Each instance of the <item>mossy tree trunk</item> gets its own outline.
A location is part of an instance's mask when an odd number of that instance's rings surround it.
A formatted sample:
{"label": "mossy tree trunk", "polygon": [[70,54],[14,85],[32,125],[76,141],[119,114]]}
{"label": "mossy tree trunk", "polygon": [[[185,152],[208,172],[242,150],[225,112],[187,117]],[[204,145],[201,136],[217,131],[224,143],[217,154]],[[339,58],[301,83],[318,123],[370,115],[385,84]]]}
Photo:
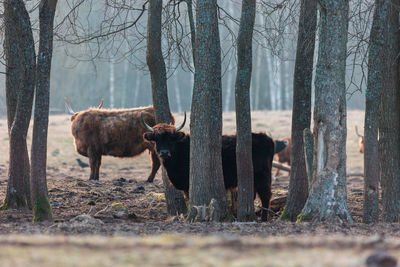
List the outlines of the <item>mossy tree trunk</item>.
{"label": "mossy tree trunk", "polygon": [[190,139],[190,186],[189,190],[190,198],[190,208],[197,206],[208,206],[213,198],[217,201],[213,220],[226,220],[228,216],[227,202],[224,185],[222,167],[221,147],[222,127],[222,99],[221,76],[221,50],[220,46],[216,0],[204,0],[198,1],[196,11],[197,21],[196,32],[196,63],[194,87],[192,101],[190,127],[191,138]]}
{"label": "mossy tree trunk", "polygon": [[363,222],[370,223],[378,222],[379,216],[379,211],[378,207],[379,199],[379,185],[380,165],[377,156],[379,152],[378,136],[379,116],[380,94],[382,90],[383,76],[383,69],[385,62],[385,55],[384,46],[387,44],[384,38],[386,29],[385,26],[387,22],[389,2],[376,0],[375,3],[375,8],[370,36],[368,66],[368,80],[366,92],[366,103],[364,129],[364,201],[363,212]]}
{"label": "mossy tree trunk", "polygon": [[286,207],[281,218],[294,221],[303,208],[308,196],[308,187],[309,187],[305,160],[303,131],[310,128],[311,118],[311,105],[312,77],[316,29],[317,21],[317,4],[316,0],[302,0],[301,3],[299,23],[299,30],[296,55],[293,90],[293,108],[292,119],[291,142],[291,166],[289,190]]}
{"label": "mossy tree trunk", "polygon": [[51,62],[53,50],[53,31],[55,11],[56,11],[57,0],[42,0],[39,7],[39,25],[40,29],[38,58],[37,62],[36,83],[35,105],[34,118],[33,134],[31,152],[31,194],[33,206],[34,221],[52,221],[52,213],[48,198],[48,192],[46,175],[47,157],[47,136],[48,130],[49,108],[50,86],[50,78]]}
{"label": "mossy tree trunk", "polygon": [[321,26],[319,40],[319,51],[316,71],[315,92],[314,127],[314,166],[313,181],[308,199],[298,219],[300,221],[353,222],[347,204],[346,181],[346,101],[345,70],[347,37],[349,4],[348,0],[320,0]]}
{"label": "mossy tree trunk", "polygon": [[254,220],[254,185],[252,155],[251,115],[250,110],[250,87],[252,68],[252,40],[255,18],[256,4],[256,0],[242,0],[242,6],[241,17],[237,43],[237,48],[238,68],[236,77],[235,90],[236,118],[237,131],[236,154],[237,169],[238,189],[238,205],[237,217],[238,221],[249,221]]}
{"label": "mossy tree trunk", "polygon": [[390,1],[382,1],[377,7],[382,6],[382,16],[386,19],[384,23],[385,27],[383,30],[384,38],[383,79],[380,109],[379,132],[379,142],[381,174],[382,198],[382,217],[384,222],[399,222],[400,218],[400,148],[399,144],[400,134],[400,108],[399,101],[400,97],[399,78],[399,59],[398,57],[400,50],[399,44],[400,40],[398,28],[399,28],[399,12],[398,7],[400,1],[396,0]]}
{"label": "mossy tree trunk", "polygon": [[[11,71],[10,76],[7,75],[7,94],[7,101],[9,133],[10,141],[8,183],[6,197],[4,203],[4,208],[24,208],[31,207],[30,190],[30,169],[26,138],[32,111],[33,96],[35,84],[36,59],[33,35],[29,15],[22,0],[10,1],[4,1],[6,20],[5,18],[6,46],[6,63],[10,62],[10,66],[7,67],[7,71]],[[15,61],[10,57],[15,55],[15,53],[19,53]],[[13,45],[11,42],[17,42]]]}
{"label": "mossy tree trunk", "polygon": [[[147,32],[147,42],[146,59],[149,69],[151,77],[153,103],[157,123],[169,123],[173,122],[170,111],[168,98],[166,70],[161,45],[161,27],[162,5],[162,0],[149,0]],[[186,204],[181,192],[174,188],[168,177],[166,172],[163,167],[162,177],[165,188],[165,192],[167,203],[168,215],[175,215],[183,213],[186,213]]]}

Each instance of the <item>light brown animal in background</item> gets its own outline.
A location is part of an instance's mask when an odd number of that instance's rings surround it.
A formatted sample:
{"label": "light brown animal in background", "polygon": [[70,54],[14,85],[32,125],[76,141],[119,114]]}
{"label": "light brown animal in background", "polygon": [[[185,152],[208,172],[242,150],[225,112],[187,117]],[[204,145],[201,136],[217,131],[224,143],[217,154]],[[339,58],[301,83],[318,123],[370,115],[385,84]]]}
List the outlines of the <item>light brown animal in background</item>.
{"label": "light brown animal in background", "polygon": [[89,162],[91,170],[89,180],[99,180],[99,172],[102,155],[108,155],[118,157],[133,157],[138,155],[148,149],[151,155],[152,167],[151,172],[147,180],[148,182],[152,182],[160,166],[160,161],[154,149],[154,144],[144,141],[143,134],[148,131],[143,125],[141,121],[141,114],[143,114],[143,119],[151,126],[155,126],[155,116],[153,106],[124,109],[120,109],[102,110],[98,108],[94,108],[74,113],[67,101],[66,101],[69,112],[73,114],[71,117],[71,132],[74,138],[75,147],[77,152],[82,155],[89,158]]}
{"label": "light brown animal in background", "polygon": [[[276,146],[277,148],[277,142],[285,142],[286,144],[286,145],[282,150],[275,154],[275,156],[278,162],[283,163],[285,163],[290,166],[291,164],[291,137],[286,137],[275,141]],[[279,175],[280,169],[277,168],[276,172],[275,173],[275,177]]]}
{"label": "light brown animal in background", "polygon": [[357,135],[359,139],[358,144],[359,142],[359,151],[360,153],[364,153],[364,136],[358,133],[358,129],[356,125],[355,128],[355,130]]}

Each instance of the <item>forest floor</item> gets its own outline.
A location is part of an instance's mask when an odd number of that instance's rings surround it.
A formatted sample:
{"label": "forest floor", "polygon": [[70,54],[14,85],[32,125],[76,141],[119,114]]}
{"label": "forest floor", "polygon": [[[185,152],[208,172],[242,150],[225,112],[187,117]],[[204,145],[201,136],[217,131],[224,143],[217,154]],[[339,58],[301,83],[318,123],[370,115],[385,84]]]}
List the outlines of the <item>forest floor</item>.
{"label": "forest floor", "polygon": [[[347,182],[348,202],[351,213],[356,223],[352,224],[296,223],[276,221],[280,213],[278,209],[267,223],[186,223],[180,218],[171,218],[167,216],[162,184],[159,171],[153,184],[145,183],[150,170],[149,154],[145,153],[133,159],[118,159],[104,156],[99,181],[89,181],[89,168],[80,168],[75,158],[88,162],[87,158],[79,156],[75,151],[69,129],[69,115],[56,115],[49,119],[48,177],[49,196],[55,222],[33,224],[31,211],[0,210],[0,266],[24,266],[28,264],[44,266],[88,266],[159,265],[176,266],[183,265],[214,266],[218,265],[257,266],[364,266],[367,256],[378,250],[384,250],[400,259],[400,226],[396,224],[382,224],[366,225],[361,223],[363,192],[363,177],[348,177]],[[263,131],[275,138],[290,136],[291,112],[253,112],[253,131]],[[362,155],[358,151],[358,139],[354,130],[355,125],[363,129],[363,111],[348,111],[347,170],[350,174],[363,172]],[[0,199],[4,199],[7,184],[8,144],[6,121],[0,119],[0,144],[3,148],[0,158]],[[272,185],[273,199],[287,195],[289,179],[287,172],[281,171],[280,176],[275,178]],[[225,113],[224,118],[224,133],[235,133],[235,113]],[[129,211],[121,218],[116,218],[109,208],[113,203],[122,203]],[[79,217],[84,221],[79,221],[76,217],[85,213],[92,217]],[[176,114],[176,122],[182,121],[182,114]],[[184,130],[188,130],[188,122]]]}

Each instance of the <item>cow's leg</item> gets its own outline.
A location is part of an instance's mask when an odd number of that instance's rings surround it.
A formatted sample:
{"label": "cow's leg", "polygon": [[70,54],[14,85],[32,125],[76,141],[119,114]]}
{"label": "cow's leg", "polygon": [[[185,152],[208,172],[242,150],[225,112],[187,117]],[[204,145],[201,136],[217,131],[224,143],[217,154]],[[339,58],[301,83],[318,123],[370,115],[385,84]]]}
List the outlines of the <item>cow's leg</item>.
{"label": "cow's leg", "polygon": [[261,173],[256,173],[254,174],[254,178],[255,190],[259,196],[261,200],[262,206],[262,211],[261,220],[263,221],[267,221],[270,208],[270,201],[272,193],[271,192],[271,172],[263,172]]}
{"label": "cow's leg", "polygon": [[91,150],[89,150],[88,154],[89,158],[89,162],[91,171],[90,175],[89,180],[99,180],[99,171],[101,163],[101,155],[100,153],[96,153]]}
{"label": "cow's leg", "polygon": [[151,157],[152,167],[151,172],[147,180],[147,182],[152,183],[157,172],[160,166],[160,161],[158,157],[156,152],[154,151],[150,151]]}

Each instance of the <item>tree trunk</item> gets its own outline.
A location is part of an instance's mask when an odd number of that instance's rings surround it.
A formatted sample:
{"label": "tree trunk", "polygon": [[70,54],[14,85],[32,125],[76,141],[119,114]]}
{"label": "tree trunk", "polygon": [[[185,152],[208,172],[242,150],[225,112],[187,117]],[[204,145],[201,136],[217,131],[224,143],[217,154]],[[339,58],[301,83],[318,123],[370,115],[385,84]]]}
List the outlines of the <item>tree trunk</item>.
{"label": "tree trunk", "polygon": [[190,143],[190,207],[208,205],[212,199],[216,200],[216,209],[213,220],[219,221],[227,219],[228,215],[227,203],[223,179],[221,151],[222,121],[221,72],[221,57],[216,0],[198,1],[196,13],[197,17],[196,40],[196,57],[197,59],[191,113],[190,130],[191,134]]}
{"label": "tree trunk", "polygon": [[294,221],[303,208],[308,196],[308,178],[307,174],[304,150],[303,131],[310,128],[311,116],[311,97],[312,81],[313,61],[315,42],[315,36],[317,20],[317,4],[316,0],[302,0],[301,3],[299,23],[299,30],[297,46],[293,91],[293,111],[292,115],[291,152],[291,166],[292,170],[290,176],[289,190],[286,207],[281,217],[283,219]]}
{"label": "tree trunk", "polygon": [[32,164],[31,167],[31,190],[34,216],[33,221],[45,221],[52,220],[52,213],[48,197],[48,193],[46,175],[47,141],[49,110],[50,78],[51,63],[53,48],[53,32],[54,18],[57,2],[57,0],[42,0],[39,9],[40,34],[38,60],[37,64],[35,106],[33,133],[31,153]]}
{"label": "tree trunk", "polygon": [[251,113],[250,110],[250,88],[252,68],[252,38],[255,19],[256,4],[256,0],[243,0],[241,17],[237,43],[238,70],[237,70],[235,90],[236,116],[237,131],[236,154],[237,169],[238,189],[238,208],[237,215],[238,221],[249,221],[254,220],[254,185],[252,155]]}
{"label": "tree trunk", "polygon": [[109,95],[110,107],[111,109],[114,108],[115,104],[114,98],[115,86],[115,61],[112,57],[109,63],[110,70],[109,75]]}
{"label": "tree trunk", "polygon": [[399,25],[398,0],[384,1],[377,6],[382,8],[382,16],[386,19],[384,23],[386,27],[383,31],[385,35],[384,45],[383,72],[384,75],[382,89],[380,110],[379,133],[381,174],[382,196],[382,217],[384,222],[399,222],[400,216],[400,157],[399,138],[400,132],[399,128],[400,124],[399,87],[399,72],[398,55],[400,51],[399,46],[399,36],[398,29]]}
{"label": "tree trunk", "polygon": [[185,1],[187,5],[189,21],[191,38],[192,52],[192,58],[194,67],[196,67],[196,59],[195,57],[196,53],[196,49],[195,42],[196,38],[195,25],[193,11],[193,7],[192,0],[185,0]]}
{"label": "tree trunk", "polygon": [[321,8],[321,26],[319,40],[319,53],[316,71],[315,92],[314,127],[314,177],[309,196],[298,221],[353,222],[348,209],[346,187],[346,103],[345,70],[349,4],[348,0],[320,0]]}
{"label": "tree trunk", "polygon": [[176,71],[173,77],[174,87],[174,92],[176,100],[177,113],[178,112],[182,112],[182,104],[180,92],[181,92],[178,79],[178,74]]}
{"label": "tree trunk", "polygon": [[280,105],[280,110],[286,110],[287,100],[286,96],[287,86],[287,81],[286,79],[287,75],[287,71],[285,59],[285,52],[283,49],[283,52],[282,59],[279,60],[280,66],[279,64],[280,78],[280,89],[279,93]]}
{"label": "tree trunk", "polygon": [[383,74],[382,69],[385,63],[384,42],[385,24],[388,16],[387,12],[388,5],[383,1],[376,0],[375,3],[375,8],[370,37],[369,55],[368,64],[368,82],[366,92],[366,106],[365,111],[364,134],[364,197],[363,220],[366,223],[371,223],[378,222],[379,218],[379,210],[378,206],[379,200],[379,162],[376,157],[379,152],[378,136],[379,118],[380,93],[382,89],[382,80]]}
{"label": "tree trunk", "polygon": [[[168,99],[166,69],[161,47],[161,24],[162,0],[150,0],[149,3],[148,16],[146,60],[151,75],[152,93],[153,103],[157,123],[169,123],[173,122],[170,111]],[[165,192],[167,203],[168,214],[173,215],[184,213],[186,213],[186,205],[182,193],[175,188],[169,180],[165,170],[163,167],[162,177],[165,188]]]}
{"label": "tree trunk", "polygon": [[[27,133],[29,126],[32,110],[32,106],[35,81],[35,74],[36,60],[34,43],[31,25],[28,13],[22,0],[16,1],[5,1],[5,8],[12,23],[5,26],[10,28],[6,32],[12,31],[16,32],[17,39],[21,63],[17,71],[22,73],[19,84],[17,102],[14,118],[12,122],[9,135],[10,135],[9,168],[7,192],[3,207],[10,208],[22,208],[31,207],[30,190],[30,174],[29,159],[26,140]],[[11,89],[15,89],[14,85]],[[12,114],[12,110],[8,113]]]}

